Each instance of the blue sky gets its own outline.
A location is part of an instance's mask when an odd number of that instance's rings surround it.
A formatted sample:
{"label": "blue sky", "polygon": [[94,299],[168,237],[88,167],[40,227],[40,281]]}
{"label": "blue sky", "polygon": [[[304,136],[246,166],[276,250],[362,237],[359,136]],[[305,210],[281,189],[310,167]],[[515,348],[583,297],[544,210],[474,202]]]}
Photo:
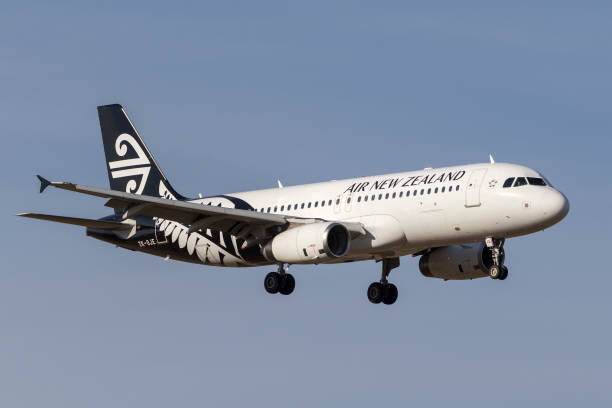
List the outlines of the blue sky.
{"label": "blue sky", "polygon": [[[40,2],[0,4],[2,169],[3,267],[0,276],[0,405],[17,407],[200,406],[365,406],[411,403],[420,406],[611,406],[610,293],[610,175],[612,68],[612,9],[608,2],[313,2]],[[40,196],[34,174],[96,186],[108,185],[95,106],[110,103],[123,104],[174,186],[185,195],[226,193],[274,186],[278,177],[287,185],[488,160],[489,152],[499,161],[517,162],[538,169],[569,197],[572,208],[566,220],[546,231],[508,241],[506,246],[510,277],[505,281],[444,282],[420,276],[416,259],[406,258],[390,277],[401,293],[394,307],[371,306],[364,295],[368,284],[378,278],[380,267],[372,262],[332,266],[294,266],[297,288],[290,297],[268,296],[263,289],[263,278],[270,268],[226,269],[183,264],[121,250],[87,238],[75,227],[19,219],[13,215],[24,210],[100,218],[108,213],[102,201],[55,190]]]}

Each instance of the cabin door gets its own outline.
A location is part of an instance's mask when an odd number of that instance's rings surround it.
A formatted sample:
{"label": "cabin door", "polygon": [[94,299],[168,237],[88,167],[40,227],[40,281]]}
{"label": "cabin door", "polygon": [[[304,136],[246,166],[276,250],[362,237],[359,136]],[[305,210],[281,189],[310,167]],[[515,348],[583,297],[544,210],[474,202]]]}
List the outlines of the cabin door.
{"label": "cabin door", "polygon": [[342,202],[342,195],[338,195],[334,200],[334,212],[335,214],[339,214],[341,210]]}
{"label": "cabin door", "polygon": [[343,198],[344,210],[346,212],[350,212],[352,207],[352,200],[353,196],[351,192],[347,192],[343,194]]}
{"label": "cabin door", "polygon": [[485,176],[487,169],[476,169],[471,173],[466,189],[465,203],[465,207],[476,207],[481,205],[480,194],[481,186]]}

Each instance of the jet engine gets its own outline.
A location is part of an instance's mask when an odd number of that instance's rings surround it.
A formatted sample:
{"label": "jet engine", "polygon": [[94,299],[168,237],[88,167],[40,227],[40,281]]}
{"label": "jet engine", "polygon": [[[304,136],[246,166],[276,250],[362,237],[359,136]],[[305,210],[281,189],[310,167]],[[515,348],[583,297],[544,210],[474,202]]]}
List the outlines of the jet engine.
{"label": "jet engine", "polygon": [[297,226],[289,229],[277,235],[264,246],[263,251],[263,255],[270,261],[293,264],[302,263],[319,263],[344,256],[348,251],[350,247],[350,234],[347,228],[340,223],[332,222],[318,222]]}
{"label": "jet engine", "polygon": [[[419,268],[422,274],[427,277],[438,278],[446,280],[460,280],[480,278],[489,276],[489,269],[493,264],[492,251],[482,242],[480,243],[461,245],[455,245],[436,248],[425,254],[420,259],[419,264]],[[503,264],[504,258],[503,249],[500,255],[500,263]]]}

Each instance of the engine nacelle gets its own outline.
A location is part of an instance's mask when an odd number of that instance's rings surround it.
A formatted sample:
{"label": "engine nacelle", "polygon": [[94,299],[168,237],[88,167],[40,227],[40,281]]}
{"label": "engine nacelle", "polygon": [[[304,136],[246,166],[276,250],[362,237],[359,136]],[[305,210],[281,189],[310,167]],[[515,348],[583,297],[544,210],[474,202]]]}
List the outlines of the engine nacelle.
{"label": "engine nacelle", "polygon": [[263,249],[264,256],[270,261],[287,263],[291,264],[304,263],[318,263],[344,256],[348,251],[350,247],[350,234],[348,230],[344,225],[334,222],[318,222],[297,226],[289,229],[275,236],[272,240],[267,243]]}
{"label": "engine nacelle", "polygon": [[[427,277],[438,278],[446,280],[460,280],[480,278],[488,276],[489,269],[493,264],[492,251],[483,243],[475,243],[477,244],[455,245],[433,249],[432,251],[423,255],[420,259],[419,264],[419,268],[422,274]],[[500,255],[500,261],[503,265],[504,256],[503,249]]]}

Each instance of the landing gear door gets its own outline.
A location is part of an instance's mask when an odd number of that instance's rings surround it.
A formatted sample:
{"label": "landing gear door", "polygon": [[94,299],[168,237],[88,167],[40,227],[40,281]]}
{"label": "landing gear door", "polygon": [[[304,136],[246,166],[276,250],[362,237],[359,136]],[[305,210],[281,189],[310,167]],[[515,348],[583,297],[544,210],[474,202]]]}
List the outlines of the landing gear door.
{"label": "landing gear door", "polygon": [[485,176],[487,169],[475,169],[471,174],[466,188],[465,207],[476,207],[481,205],[480,194],[481,186]]}

